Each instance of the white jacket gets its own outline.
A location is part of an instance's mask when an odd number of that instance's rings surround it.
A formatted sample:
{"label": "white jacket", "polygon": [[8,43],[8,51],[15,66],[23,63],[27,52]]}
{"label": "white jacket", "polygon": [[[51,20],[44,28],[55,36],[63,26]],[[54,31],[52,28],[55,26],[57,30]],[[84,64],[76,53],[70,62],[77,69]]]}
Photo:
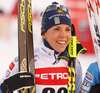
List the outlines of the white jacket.
{"label": "white jacket", "polygon": [[[58,57],[58,53],[56,53],[53,49],[52,51],[49,47],[48,49],[43,43],[41,46],[42,47],[35,48],[34,53],[35,70],[35,74],[36,86],[36,93],[49,93],[47,92],[54,93],[62,93],[61,91],[65,91],[63,93],[66,93],[68,85],[68,62],[69,58],[66,53],[66,56],[62,55]],[[1,82],[2,83],[4,79],[8,78],[18,72],[18,57],[16,57],[11,63],[3,78]],[[77,59],[76,62],[76,83],[75,81],[76,85],[76,92],[74,93],[79,93],[80,87],[82,83],[82,71],[80,63],[79,63]]]}

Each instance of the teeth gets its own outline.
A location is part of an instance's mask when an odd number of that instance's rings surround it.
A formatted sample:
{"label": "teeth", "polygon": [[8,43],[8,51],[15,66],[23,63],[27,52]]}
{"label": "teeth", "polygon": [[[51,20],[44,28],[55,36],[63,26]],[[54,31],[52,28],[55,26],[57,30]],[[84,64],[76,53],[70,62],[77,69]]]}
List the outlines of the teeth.
{"label": "teeth", "polygon": [[57,42],[63,44],[66,42]]}

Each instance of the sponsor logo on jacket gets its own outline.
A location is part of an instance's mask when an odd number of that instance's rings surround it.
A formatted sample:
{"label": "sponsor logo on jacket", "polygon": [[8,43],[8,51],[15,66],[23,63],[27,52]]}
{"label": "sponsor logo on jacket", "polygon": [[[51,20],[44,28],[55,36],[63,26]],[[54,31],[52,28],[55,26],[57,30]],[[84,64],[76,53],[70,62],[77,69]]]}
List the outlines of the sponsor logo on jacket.
{"label": "sponsor logo on jacket", "polygon": [[90,87],[90,83],[84,80],[82,84],[82,88],[87,91],[89,91]]}
{"label": "sponsor logo on jacket", "polygon": [[35,72],[36,76],[35,74],[36,80],[36,84],[43,85],[67,85],[68,83],[68,68],[64,67],[50,67],[48,68],[41,68],[35,69]]}
{"label": "sponsor logo on jacket", "polygon": [[6,72],[6,77],[7,79],[10,75],[11,73],[8,69]]}
{"label": "sponsor logo on jacket", "polygon": [[14,67],[15,65],[12,61],[9,67],[9,68],[11,71]]}
{"label": "sponsor logo on jacket", "polygon": [[93,79],[93,77],[87,70],[85,77],[85,79],[92,83]]}

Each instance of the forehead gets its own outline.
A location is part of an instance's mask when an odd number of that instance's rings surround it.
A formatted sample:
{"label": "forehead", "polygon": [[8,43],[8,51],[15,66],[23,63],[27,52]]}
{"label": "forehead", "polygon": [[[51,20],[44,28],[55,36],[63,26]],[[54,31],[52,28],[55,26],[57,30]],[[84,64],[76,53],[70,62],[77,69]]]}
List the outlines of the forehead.
{"label": "forehead", "polygon": [[60,25],[56,25],[51,28],[57,27],[62,28],[63,27],[68,28],[72,28],[68,25],[64,24],[58,24]]}
{"label": "forehead", "polygon": [[63,24],[58,24],[60,25],[55,25],[48,29],[45,33],[48,32],[50,32],[57,28],[58,29],[62,29],[60,30],[65,29],[63,30],[70,29],[71,31],[71,27],[69,25]]}

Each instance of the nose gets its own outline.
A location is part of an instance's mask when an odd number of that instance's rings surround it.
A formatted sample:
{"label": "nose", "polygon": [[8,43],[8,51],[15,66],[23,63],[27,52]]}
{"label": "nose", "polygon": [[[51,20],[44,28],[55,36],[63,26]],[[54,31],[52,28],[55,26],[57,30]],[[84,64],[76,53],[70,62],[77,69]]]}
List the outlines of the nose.
{"label": "nose", "polygon": [[63,30],[62,32],[61,30],[60,37],[62,37],[63,38],[67,36],[65,35],[67,35],[65,30]]}

